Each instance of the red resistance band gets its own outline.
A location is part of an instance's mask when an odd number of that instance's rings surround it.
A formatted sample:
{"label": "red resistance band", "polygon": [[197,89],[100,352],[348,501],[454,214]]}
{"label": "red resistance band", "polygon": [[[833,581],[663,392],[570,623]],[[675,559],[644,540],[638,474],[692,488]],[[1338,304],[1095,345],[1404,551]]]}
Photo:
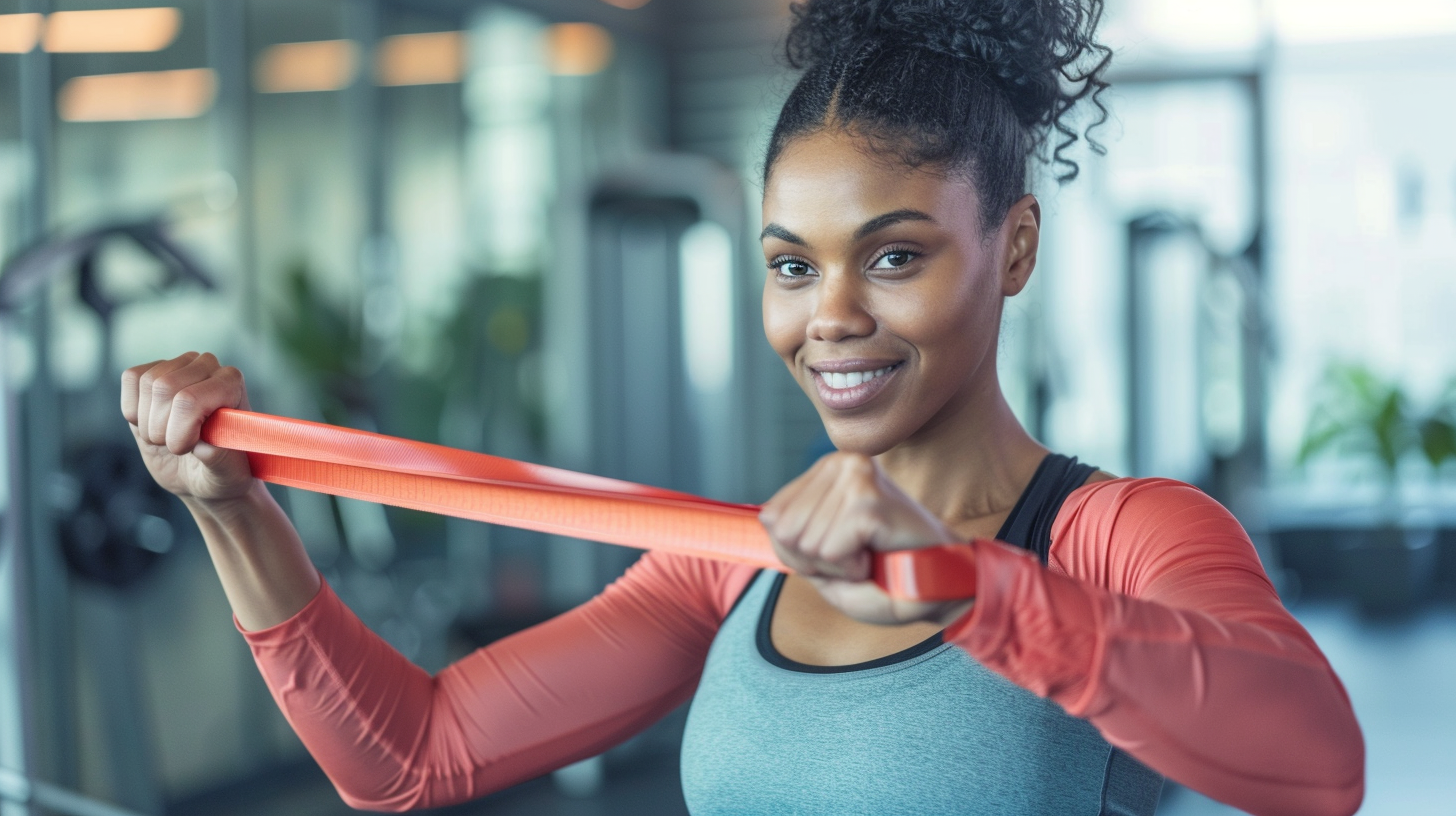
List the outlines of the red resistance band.
{"label": "red resistance band", "polygon": [[[720,502],[684,493],[357,430],[239,410],[219,408],[204,425],[201,439],[215,446],[247,452],[254,477],[270,483],[541,532],[785,571],[757,517],[758,506]],[[926,601],[961,600],[977,594],[973,549],[965,543],[874,554],[871,579],[893,597]]]}

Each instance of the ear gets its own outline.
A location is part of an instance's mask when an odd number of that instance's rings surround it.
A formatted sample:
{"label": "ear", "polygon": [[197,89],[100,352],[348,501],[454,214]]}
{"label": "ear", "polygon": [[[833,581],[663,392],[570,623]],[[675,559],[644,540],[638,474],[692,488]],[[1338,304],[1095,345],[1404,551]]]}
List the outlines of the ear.
{"label": "ear", "polygon": [[1035,267],[1039,245],[1041,212],[1039,203],[1035,196],[1028,194],[1019,199],[1010,209],[1003,224],[1002,232],[1005,237],[1005,259],[1002,272],[1002,294],[1007,297],[1015,296],[1025,288]]}

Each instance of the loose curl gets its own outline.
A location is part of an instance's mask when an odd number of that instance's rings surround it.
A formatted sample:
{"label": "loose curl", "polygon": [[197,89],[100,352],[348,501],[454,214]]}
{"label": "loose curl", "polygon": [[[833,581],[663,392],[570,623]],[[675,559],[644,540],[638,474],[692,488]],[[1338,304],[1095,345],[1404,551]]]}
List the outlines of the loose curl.
{"label": "loose curl", "polygon": [[1080,137],[1066,119],[1077,103],[1088,99],[1098,112],[1085,137],[1095,153],[1106,151],[1089,133],[1109,116],[1100,96],[1109,83],[1101,79],[1111,59],[1111,50],[1093,39],[1103,11],[1103,0],[804,0],[790,6],[794,20],[785,43],[788,65],[804,71],[783,107],[770,140],[764,168],[765,183],[784,147],[798,136],[835,126],[869,139],[875,152],[887,153],[912,166],[931,166],[967,176],[980,192],[983,226],[994,229],[1026,189],[1028,162],[1046,146],[1053,131],[1058,135],[1050,157],[1062,184],[1077,178],[1079,166],[1063,155]]}

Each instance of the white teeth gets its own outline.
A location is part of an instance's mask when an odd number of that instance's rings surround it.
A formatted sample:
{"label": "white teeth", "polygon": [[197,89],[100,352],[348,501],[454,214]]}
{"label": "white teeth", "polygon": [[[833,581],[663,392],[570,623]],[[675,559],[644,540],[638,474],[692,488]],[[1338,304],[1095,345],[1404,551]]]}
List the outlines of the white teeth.
{"label": "white teeth", "polygon": [[890,372],[893,366],[887,366],[876,370],[865,372],[821,372],[820,374],[825,384],[834,389],[843,389],[855,387]]}

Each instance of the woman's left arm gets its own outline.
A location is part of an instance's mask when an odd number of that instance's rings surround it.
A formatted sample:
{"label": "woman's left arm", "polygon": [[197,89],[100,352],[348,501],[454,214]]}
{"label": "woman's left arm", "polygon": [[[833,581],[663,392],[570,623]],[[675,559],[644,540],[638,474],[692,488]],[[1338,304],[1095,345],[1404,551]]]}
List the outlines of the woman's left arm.
{"label": "woman's left arm", "polygon": [[977,542],[978,594],[973,609],[944,633],[984,665],[1093,723],[1107,740],[1156,770],[1210,796],[1257,814],[1352,814],[1364,793],[1364,742],[1344,688],[1311,637],[1282,606],[1243,528],[1222,506],[1191,486],[1163,479],[1124,479],[1085,485],[1069,497],[1055,523],[1047,568],[1025,552],[992,542]]}

